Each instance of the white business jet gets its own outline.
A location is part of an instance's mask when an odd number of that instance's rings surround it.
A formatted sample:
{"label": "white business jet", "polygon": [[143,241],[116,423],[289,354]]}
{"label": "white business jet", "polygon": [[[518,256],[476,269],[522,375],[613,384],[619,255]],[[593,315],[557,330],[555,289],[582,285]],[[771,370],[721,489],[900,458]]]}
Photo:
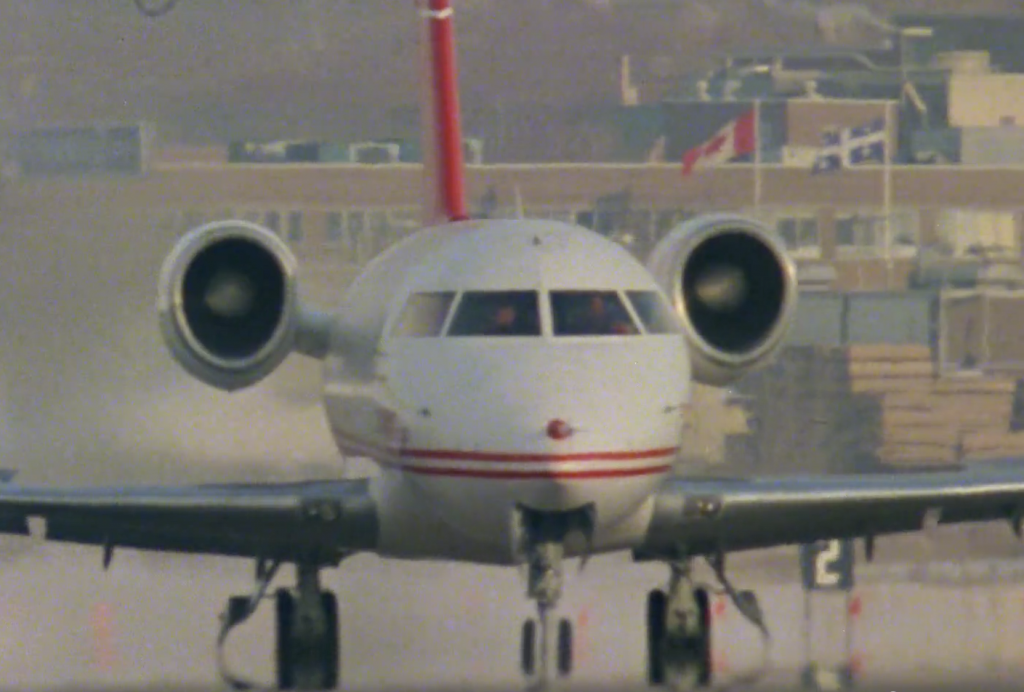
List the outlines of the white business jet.
{"label": "white business jet", "polygon": [[325,314],[299,300],[296,259],[270,230],[238,220],[209,224],[185,235],[166,260],[159,280],[158,319],[170,352],[192,376],[227,391],[255,385],[293,352],[323,360],[325,410],[341,454],[372,456],[383,468],[379,478],[290,484],[68,489],[0,486],[0,532],[28,533],[28,519],[44,519],[48,539],[101,545],[106,565],[117,547],[241,556],[256,560],[254,594],[229,599],[218,644],[262,602],[281,563],[296,565],[296,587],[275,592],[277,684],[283,688],[326,688],[339,683],[338,605],[319,583],[320,571],[364,550],[386,557],[527,566],[527,591],[539,614],[522,626],[521,666],[530,680],[543,681],[572,669],[572,627],[557,615],[564,559],[621,550],[670,566],[668,586],[647,596],[648,671],[650,683],[711,682],[709,598],[690,573],[694,560],[706,559],[745,617],[763,629],[760,611],[750,592],[736,592],[725,576],[724,556],[731,551],[836,538],[865,537],[919,529],[927,521],[1007,520],[1019,534],[1024,498],[1024,473],[1014,471],[720,480],[673,475],[692,380],[721,386],[765,362],[777,350],[795,309],[794,267],[777,238],[756,222],[733,214],[692,218],[661,240],[645,267],[619,246],[584,228],[543,220],[471,220],[465,213],[449,0],[421,0],[431,71],[429,179],[434,185],[430,206],[438,221],[383,253],[353,282],[337,314]]}

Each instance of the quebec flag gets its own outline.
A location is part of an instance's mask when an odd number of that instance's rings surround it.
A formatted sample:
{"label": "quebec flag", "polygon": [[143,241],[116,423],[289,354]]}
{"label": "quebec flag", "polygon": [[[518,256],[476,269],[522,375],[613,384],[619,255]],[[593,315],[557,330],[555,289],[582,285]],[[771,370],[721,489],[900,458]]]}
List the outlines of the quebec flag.
{"label": "quebec flag", "polygon": [[857,127],[826,131],[822,134],[823,144],[813,164],[812,173],[829,172],[866,163],[884,163],[886,158],[886,126],[883,118],[879,118],[867,124]]}

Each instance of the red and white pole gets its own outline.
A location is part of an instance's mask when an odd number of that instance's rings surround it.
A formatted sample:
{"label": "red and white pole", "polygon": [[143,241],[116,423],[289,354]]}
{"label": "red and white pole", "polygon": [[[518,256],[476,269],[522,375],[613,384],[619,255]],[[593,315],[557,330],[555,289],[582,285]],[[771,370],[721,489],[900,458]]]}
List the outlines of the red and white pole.
{"label": "red and white pole", "polygon": [[450,0],[417,0],[419,11],[425,23],[425,36],[427,78],[424,87],[424,161],[426,182],[432,208],[428,210],[428,222],[463,220],[467,218],[464,183],[463,153],[454,40],[453,11]]}

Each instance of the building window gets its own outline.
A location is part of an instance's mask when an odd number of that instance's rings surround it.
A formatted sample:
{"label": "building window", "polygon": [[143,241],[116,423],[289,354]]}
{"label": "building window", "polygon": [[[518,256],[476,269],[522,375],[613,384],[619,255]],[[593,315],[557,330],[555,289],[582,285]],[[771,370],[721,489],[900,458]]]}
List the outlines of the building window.
{"label": "building window", "polygon": [[365,223],[365,213],[361,211],[350,211],[347,215],[350,259],[354,262],[359,262],[363,260],[365,241],[364,235]]}
{"label": "building window", "polygon": [[915,209],[896,209],[889,212],[889,220],[887,226],[885,214],[877,213],[839,215],[836,220],[836,237],[837,253],[842,256],[901,257],[906,258],[913,257],[918,253],[919,237],[919,215]]}
{"label": "building window", "polygon": [[357,236],[363,233],[365,223],[365,216],[364,212],[358,211],[353,211],[348,213],[348,228],[351,235]]}
{"label": "building window", "polygon": [[302,215],[302,211],[291,211],[288,215],[288,240],[293,243],[300,244],[303,238]]}
{"label": "building window", "polygon": [[776,231],[783,241],[786,247],[794,257],[819,257],[821,252],[819,231],[817,219],[812,216],[783,216],[776,219]]}
{"label": "building window", "polygon": [[371,232],[375,234],[380,234],[386,232],[389,226],[388,223],[387,213],[382,210],[378,210],[369,213],[369,227]]}
{"label": "building window", "polygon": [[894,256],[901,257],[914,257],[918,252],[920,241],[919,229],[920,225],[919,212],[915,209],[898,209],[890,213],[890,223],[891,251]]}
{"label": "building window", "polygon": [[328,212],[326,219],[326,241],[330,244],[338,244],[343,240],[344,232],[344,218],[342,212]]}
{"label": "building window", "polygon": [[389,241],[388,236],[389,225],[386,212],[382,210],[374,210],[367,213],[367,228],[368,232],[365,238],[364,249],[367,254],[367,259],[380,253],[387,245]]}
{"label": "building window", "polygon": [[276,234],[280,232],[280,214],[275,211],[267,211],[264,216],[264,226]]}
{"label": "building window", "polygon": [[419,212],[414,209],[400,209],[389,210],[388,217],[388,221],[392,242],[397,242],[414,232],[419,226]]}
{"label": "building window", "polygon": [[1011,257],[1019,257],[1020,250],[1015,213],[1011,211],[975,209],[947,209],[940,212],[938,218],[938,233],[942,243],[956,256]]}
{"label": "building window", "polygon": [[841,256],[876,256],[880,254],[884,246],[884,234],[885,228],[884,217],[877,215],[852,214],[836,217],[836,239],[837,253]]}

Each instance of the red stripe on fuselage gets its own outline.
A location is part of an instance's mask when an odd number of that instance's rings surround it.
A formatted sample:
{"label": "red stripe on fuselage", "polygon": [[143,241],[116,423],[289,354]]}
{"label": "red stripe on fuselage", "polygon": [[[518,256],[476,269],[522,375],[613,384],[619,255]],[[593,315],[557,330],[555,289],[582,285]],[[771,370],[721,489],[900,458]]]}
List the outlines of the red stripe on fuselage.
{"label": "red stripe on fuselage", "polygon": [[561,479],[577,479],[582,480],[615,478],[662,474],[671,471],[671,465],[658,465],[660,466],[626,469],[584,470],[578,471],[547,470],[529,471],[507,470],[484,470],[406,466],[403,470],[407,472],[422,475],[484,479],[517,480]]}
{"label": "red stripe on fuselage", "polygon": [[499,463],[504,462],[568,462],[591,461],[627,461],[657,458],[675,455],[678,451],[678,446],[654,449],[630,451],[601,451],[559,454],[541,453],[521,453],[426,449],[405,449],[400,453],[403,458],[460,461],[491,462]]}

